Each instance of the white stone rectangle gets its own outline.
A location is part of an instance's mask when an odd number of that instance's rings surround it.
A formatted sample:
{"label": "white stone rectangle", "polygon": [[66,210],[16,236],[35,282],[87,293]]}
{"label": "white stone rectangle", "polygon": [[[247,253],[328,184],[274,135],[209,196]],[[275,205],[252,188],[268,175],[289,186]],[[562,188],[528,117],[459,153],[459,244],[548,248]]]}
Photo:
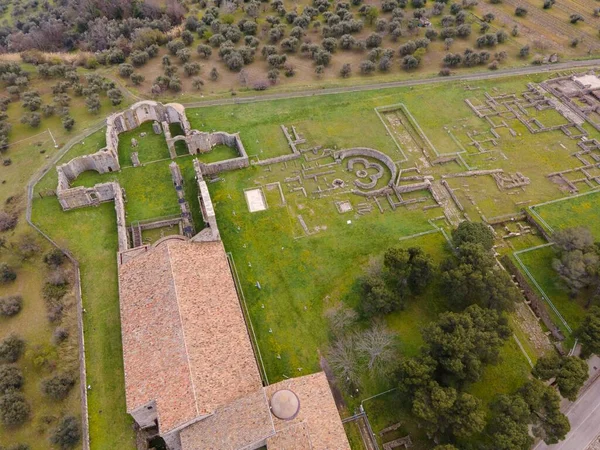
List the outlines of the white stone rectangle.
{"label": "white stone rectangle", "polygon": [[256,212],[266,210],[267,206],[266,201],[263,194],[262,189],[251,189],[245,191],[245,196],[248,207],[250,212]]}

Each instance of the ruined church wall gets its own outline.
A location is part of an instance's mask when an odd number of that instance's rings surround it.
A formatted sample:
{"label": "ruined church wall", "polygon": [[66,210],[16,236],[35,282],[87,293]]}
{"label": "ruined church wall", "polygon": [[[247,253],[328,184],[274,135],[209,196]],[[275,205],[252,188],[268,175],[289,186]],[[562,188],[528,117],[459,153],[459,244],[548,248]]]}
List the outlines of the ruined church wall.
{"label": "ruined church wall", "polygon": [[60,204],[65,210],[94,205],[105,202],[112,201],[115,196],[115,190],[118,184],[113,182],[97,184],[92,187],[83,187],[81,186],[60,191],[58,196]]}
{"label": "ruined church wall", "polygon": [[74,158],[67,163],[58,167],[57,170],[64,175],[69,182],[73,181],[75,179],[83,172],[91,170],[96,171],[100,173],[104,173],[121,169],[118,160],[118,159],[114,153],[107,149],[103,149],[95,153]]}

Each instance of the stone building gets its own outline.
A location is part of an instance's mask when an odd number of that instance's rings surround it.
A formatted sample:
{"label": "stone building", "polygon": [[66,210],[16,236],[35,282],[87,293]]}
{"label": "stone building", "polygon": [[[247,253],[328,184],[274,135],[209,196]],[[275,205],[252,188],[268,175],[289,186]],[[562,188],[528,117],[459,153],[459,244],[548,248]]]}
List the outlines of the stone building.
{"label": "stone building", "polygon": [[162,437],[170,450],[187,450],[256,449],[266,445],[269,450],[346,450],[350,448],[325,374],[320,373],[287,380],[264,388],[224,248],[220,241],[198,243],[176,236],[166,238],[119,265],[119,285],[127,409],[140,427],[153,431]]}

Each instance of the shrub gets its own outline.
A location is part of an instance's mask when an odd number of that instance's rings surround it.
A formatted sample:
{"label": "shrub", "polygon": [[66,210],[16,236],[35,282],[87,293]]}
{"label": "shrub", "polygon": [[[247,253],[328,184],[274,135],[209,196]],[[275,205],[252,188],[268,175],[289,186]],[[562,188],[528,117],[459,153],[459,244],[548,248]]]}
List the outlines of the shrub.
{"label": "shrub", "polygon": [[373,48],[378,47],[380,46],[382,42],[382,38],[379,34],[375,33],[371,33],[366,39],[366,44],[367,48]]}
{"label": "shrub", "polygon": [[584,19],[582,15],[575,13],[570,15],[570,23],[575,24],[580,21],[584,21]]}
{"label": "shrub", "polygon": [[49,378],[43,380],[41,385],[41,389],[44,394],[49,397],[56,400],[61,400],[67,397],[69,393],[75,384],[75,380],[72,375],[66,374],[59,374]]}
{"label": "shrub", "polygon": [[211,46],[205,44],[201,44],[197,46],[197,52],[201,57],[205,59],[209,57],[212,53],[212,49]]}
{"label": "shrub", "polygon": [[414,56],[408,55],[403,58],[401,63],[402,67],[406,70],[411,70],[417,68],[420,62],[419,59],[415,58]]}
{"label": "shrub", "polygon": [[137,73],[135,73],[130,76],[131,83],[132,82],[134,85],[139,86],[145,79],[146,78],[142,75]]}
{"label": "shrub", "polygon": [[28,124],[33,128],[38,128],[41,123],[41,116],[38,112],[34,112],[32,113],[28,113],[23,116],[22,117],[20,121],[24,124]]}
{"label": "shrub", "polygon": [[18,367],[9,365],[2,365],[0,368],[0,395],[3,395],[7,393],[17,391],[21,389],[24,383],[24,379],[21,371]]}
{"label": "shrub", "polygon": [[361,74],[370,74],[375,71],[376,66],[374,65],[376,64],[369,60],[365,60],[360,63],[360,70]]}
{"label": "shrub", "polygon": [[185,47],[185,43],[181,40],[180,39],[176,39],[171,41],[167,44],[167,48],[169,52],[173,55],[177,55],[178,51],[184,48]]}
{"label": "shrub", "polygon": [[58,327],[54,330],[53,335],[53,341],[55,344],[59,344],[65,341],[69,336],[69,331],[62,327]]}
{"label": "shrub", "polygon": [[134,67],[130,64],[120,64],[119,67],[119,73],[121,77],[128,78],[134,71]]}
{"label": "shrub", "polygon": [[182,48],[176,54],[179,59],[181,63],[186,63],[190,60],[191,56],[191,50],[187,48]]}
{"label": "shrub", "polygon": [[0,263],[0,284],[5,284],[14,281],[17,277],[17,275],[15,271],[8,264],[4,263]]}
{"label": "shrub", "polygon": [[253,85],[253,89],[257,91],[263,91],[267,89],[268,87],[268,82],[263,80],[259,81],[258,81]]}
{"label": "shrub", "polygon": [[72,416],[66,416],[61,421],[50,438],[50,443],[57,445],[62,449],[68,449],[73,447],[81,440],[81,434],[78,420]]}
{"label": "shrub", "polygon": [[110,100],[112,105],[115,106],[119,105],[122,101],[123,97],[123,95],[120,89],[114,88],[107,91],[107,95]]}
{"label": "shrub", "polygon": [[526,8],[520,6],[515,9],[515,15],[519,17],[523,17],[527,15],[528,11]]}
{"label": "shrub", "polygon": [[0,397],[0,421],[7,426],[12,426],[19,425],[25,422],[29,416],[31,411],[30,407],[25,398],[21,393],[12,392]]}
{"label": "shrub", "polygon": [[340,71],[340,75],[342,78],[346,78],[350,76],[351,74],[351,66],[349,63],[345,63],[342,67]]}
{"label": "shrub", "polygon": [[22,259],[26,260],[30,258],[39,253],[40,249],[38,242],[35,236],[31,233],[26,233],[20,237],[17,243],[17,252]]}
{"label": "shrub", "polygon": [[192,63],[188,63],[184,64],[184,72],[188,77],[199,74],[200,73],[201,67],[199,63],[195,62],[190,62]]}
{"label": "shrub", "polygon": [[62,119],[62,124],[64,128],[68,131],[69,131],[73,128],[75,124],[75,120],[70,116],[69,115],[65,115]]}
{"label": "shrub", "polygon": [[197,90],[200,90],[204,85],[204,81],[199,77],[194,77],[192,80],[192,87]]}
{"label": "shrub", "polygon": [[5,211],[0,211],[0,231],[3,232],[14,229],[17,224],[18,220],[17,216],[13,214],[8,213]]}
{"label": "shrub", "polygon": [[133,51],[130,56],[132,64],[136,67],[138,67],[142,66],[148,62],[150,56],[147,51]]}
{"label": "shrub", "polygon": [[3,340],[0,344],[0,362],[5,363],[13,363],[17,361],[21,356],[25,347],[25,343],[23,339],[17,335],[11,334]]}
{"label": "shrub", "polygon": [[13,316],[17,314],[21,311],[22,307],[22,297],[19,295],[14,295],[12,296],[8,296],[0,298],[0,315],[7,317]]}

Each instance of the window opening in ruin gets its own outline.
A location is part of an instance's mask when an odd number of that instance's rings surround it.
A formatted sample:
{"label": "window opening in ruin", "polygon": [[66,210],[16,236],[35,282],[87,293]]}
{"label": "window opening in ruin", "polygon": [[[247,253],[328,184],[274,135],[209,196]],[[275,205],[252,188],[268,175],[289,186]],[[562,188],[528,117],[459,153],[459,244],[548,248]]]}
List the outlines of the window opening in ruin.
{"label": "window opening in ruin", "polygon": [[109,172],[112,172],[112,167],[109,166],[108,169]]}
{"label": "window opening in ruin", "polygon": [[90,195],[90,199],[93,201],[98,199],[98,195],[95,192],[91,192]]}

